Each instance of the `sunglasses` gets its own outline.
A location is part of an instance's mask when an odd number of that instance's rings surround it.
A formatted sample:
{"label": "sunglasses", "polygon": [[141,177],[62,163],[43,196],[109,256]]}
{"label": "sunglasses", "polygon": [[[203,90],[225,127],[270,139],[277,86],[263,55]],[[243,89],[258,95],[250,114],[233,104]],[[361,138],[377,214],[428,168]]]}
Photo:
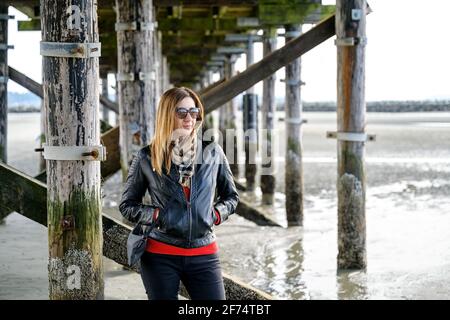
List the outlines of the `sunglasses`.
{"label": "sunglasses", "polygon": [[200,118],[200,109],[196,107],[188,109],[183,107],[178,107],[180,108],[176,108],[176,114],[179,119],[184,119],[186,118],[188,113],[190,114],[191,118],[196,119]]}

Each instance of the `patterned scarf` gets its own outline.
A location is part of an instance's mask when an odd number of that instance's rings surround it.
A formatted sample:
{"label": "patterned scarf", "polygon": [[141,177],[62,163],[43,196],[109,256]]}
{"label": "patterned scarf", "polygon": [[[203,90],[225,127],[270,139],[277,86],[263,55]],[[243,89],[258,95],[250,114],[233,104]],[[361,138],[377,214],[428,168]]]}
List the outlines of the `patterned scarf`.
{"label": "patterned scarf", "polygon": [[187,131],[182,129],[179,129],[174,131],[172,138],[172,144],[173,148],[171,153],[172,161],[176,166],[178,170],[180,177],[178,182],[184,186],[189,186],[190,179],[194,173],[195,164],[194,162],[196,154],[197,143],[196,134],[190,135]]}

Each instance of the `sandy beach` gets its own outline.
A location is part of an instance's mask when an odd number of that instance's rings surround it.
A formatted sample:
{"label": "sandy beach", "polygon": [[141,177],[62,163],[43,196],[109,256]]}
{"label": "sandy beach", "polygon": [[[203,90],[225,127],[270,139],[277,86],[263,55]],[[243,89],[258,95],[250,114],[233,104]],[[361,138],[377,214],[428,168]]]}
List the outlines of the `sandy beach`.
{"label": "sandy beach", "polygon": [[[223,270],[280,299],[450,299],[450,291],[450,176],[450,113],[368,113],[366,132],[377,135],[376,141],[366,143],[366,180],[367,254],[368,266],[366,271],[337,272],[336,265],[337,247],[336,140],[325,138],[326,131],[336,131],[336,115],[332,113],[308,113],[303,114],[308,121],[303,132],[305,199],[304,226],[291,228],[260,227],[237,215],[232,216],[226,223],[216,228]],[[0,225],[0,299],[48,299],[47,260],[47,229],[13,212]],[[9,114],[8,144],[9,164],[32,176],[38,173],[38,155],[32,150],[38,146],[39,114]],[[119,265],[105,258],[105,298],[110,299],[146,299],[139,275],[125,270]],[[280,120],[278,124],[281,139],[274,145],[278,150],[276,166],[276,202],[271,209],[274,219],[285,225],[284,208],[284,181],[283,158],[285,142],[283,136],[284,122]],[[121,176],[117,174],[104,183],[104,208],[116,208],[121,194]],[[259,192],[255,195],[242,195],[258,204]]]}

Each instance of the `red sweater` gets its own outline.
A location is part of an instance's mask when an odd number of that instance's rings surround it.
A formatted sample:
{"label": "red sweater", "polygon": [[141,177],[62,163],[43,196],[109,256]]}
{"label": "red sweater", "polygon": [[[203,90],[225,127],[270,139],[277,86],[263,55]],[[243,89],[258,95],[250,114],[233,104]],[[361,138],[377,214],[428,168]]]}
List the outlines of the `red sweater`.
{"label": "red sweater", "polygon": [[[218,252],[218,247],[216,241],[210,244],[202,247],[196,248],[183,248],[167,244],[150,238],[147,242],[146,251],[153,253],[174,255],[189,256],[212,254]],[[183,190],[188,201],[190,197],[190,191],[189,187],[183,187]],[[215,210],[217,218],[216,226],[220,223],[220,214]],[[156,219],[159,210],[157,209],[154,214],[154,219]]]}

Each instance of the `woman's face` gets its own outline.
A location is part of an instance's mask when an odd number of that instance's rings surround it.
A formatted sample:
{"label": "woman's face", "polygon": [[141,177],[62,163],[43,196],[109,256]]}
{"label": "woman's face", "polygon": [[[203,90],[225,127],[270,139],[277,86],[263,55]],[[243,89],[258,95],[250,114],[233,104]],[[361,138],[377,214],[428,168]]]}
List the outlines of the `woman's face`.
{"label": "woman's face", "polygon": [[[196,118],[192,118],[191,113],[190,115],[189,111],[184,119],[180,119],[177,115],[176,110],[174,114],[175,120],[175,128],[173,129],[184,129],[191,133],[194,127],[196,122]],[[180,108],[184,108],[188,110],[189,110],[196,107],[194,100],[190,97],[186,97],[178,103],[175,109]]]}

